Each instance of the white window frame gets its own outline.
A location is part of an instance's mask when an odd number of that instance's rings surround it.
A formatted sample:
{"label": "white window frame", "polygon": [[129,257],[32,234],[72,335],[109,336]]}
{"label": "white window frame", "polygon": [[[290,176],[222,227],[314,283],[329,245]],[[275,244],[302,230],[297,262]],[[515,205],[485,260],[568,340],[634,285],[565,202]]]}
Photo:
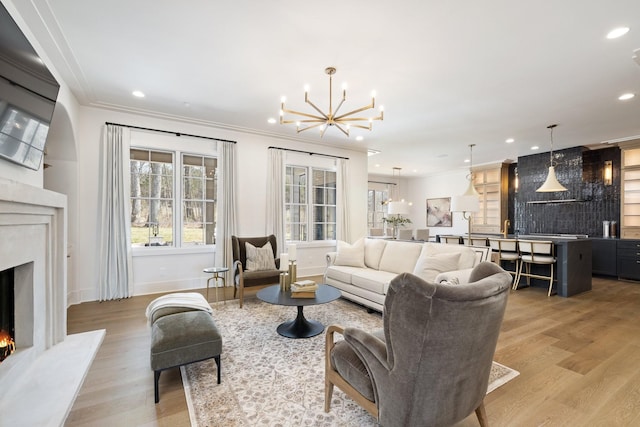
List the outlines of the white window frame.
{"label": "white window frame", "polygon": [[[217,144],[212,144],[211,142],[193,138],[164,135],[152,132],[131,131],[130,149],[154,150],[172,153],[174,165],[173,194],[174,215],[173,216],[174,242],[173,246],[162,246],[150,247],[132,246],[132,256],[139,256],[164,255],[191,253],[214,253],[216,244],[209,244],[182,246],[183,237],[182,232],[183,203],[182,190],[182,154],[197,156],[213,157],[219,160],[217,149]],[[132,198],[127,194],[128,200]]]}

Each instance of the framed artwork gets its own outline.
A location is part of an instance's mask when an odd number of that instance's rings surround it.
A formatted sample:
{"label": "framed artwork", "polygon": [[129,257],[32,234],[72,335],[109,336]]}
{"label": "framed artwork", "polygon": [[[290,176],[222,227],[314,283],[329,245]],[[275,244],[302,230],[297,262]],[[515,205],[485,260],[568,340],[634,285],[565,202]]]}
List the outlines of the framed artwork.
{"label": "framed artwork", "polygon": [[428,227],[452,227],[451,200],[450,196],[446,198],[440,198],[426,199],[426,222]]}

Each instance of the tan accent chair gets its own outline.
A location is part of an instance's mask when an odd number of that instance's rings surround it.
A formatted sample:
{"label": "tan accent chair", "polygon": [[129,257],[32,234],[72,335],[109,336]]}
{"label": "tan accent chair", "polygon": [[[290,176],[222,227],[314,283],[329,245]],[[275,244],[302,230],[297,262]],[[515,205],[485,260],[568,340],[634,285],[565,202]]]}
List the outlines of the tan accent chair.
{"label": "tan accent chair", "polygon": [[503,261],[511,262],[515,265],[513,271],[507,270],[507,271],[514,276],[513,281],[513,289],[515,290],[519,279],[519,275],[522,267],[521,261],[521,257],[518,246],[518,240],[514,239],[494,238],[489,238],[489,245],[496,256],[497,263],[501,265]]}
{"label": "tan accent chair", "polygon": [[398,239],[401,240],[412,240],[413,238],[413,229],[399,229],[398,232]]}
{"label": "tan accent chair", "polygon": [[[527,284],[530,284],[530,278],[544,279],[549,281],[548,296],[551,296],[553,286],[554,274],[554,265],[556,262],[556,258],[554,254],[554,244],[552,241],[530,240],[525,240],[519,239],[518,242],[521,258],[521,268],[519,276],[512,289],[517,289],[523,275],[527,278]],[[550,270],[549,276],[531,273],[531,264],[535,264],[550,265]]]}
{"label": "tan accent chair", "polygon": [[[239,291],[239,305],[241,309],[243,305],[244,291],[245,287],[259,286],[279,284],[279,258],[276,256],[277,252],[277,246],[276,239],[274,235],[262,237],[248,237],[244,238],[235,236],[231,236],[232,242],[233,270],[234,286],[234,299]],[[276,268],[274,270],[246,271],[246,244],[247,242],[257,247],[262,247],[269,241],[273,250]]]}
{"label": "tan accent chair", "polygon": [[384,229],[382,228],[371,228],[369,231],[369,236],[379,237],[384,235]]}
{"label": "tan accent chair", "polygon": [[[511,283],[511,276],[495,263],[483,262],[474,268],[470,276],[470,283],[458,285],[429,283],[409,273],[403,273],[391,281],[384,305],[383,330],[369,333],[359,329],[332,325],[327,329],[325,363],[325,412],[329,412],[334,384],[376,418],[381,426],[429,426],[452,425],[462,420],[475,411],[481,425],[486,426],[488,422],[483,403],[487,390],[493,358]],[[337,333],[344,335],[344,340],[334,341]]]}
{"label": "tan accent chair", "polygon": [[416,232],[415,239],[419,241],[429,241],[429,237],[430,237],[429,233],[429,229],[428,228],[426,229],[417,229]]}

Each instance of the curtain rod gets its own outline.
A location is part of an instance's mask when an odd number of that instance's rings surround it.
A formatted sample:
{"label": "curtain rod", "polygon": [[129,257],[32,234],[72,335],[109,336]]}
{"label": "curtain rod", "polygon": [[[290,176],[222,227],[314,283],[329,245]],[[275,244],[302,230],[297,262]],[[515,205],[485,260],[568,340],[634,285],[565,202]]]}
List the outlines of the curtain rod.
{"label": "curtain rod", "polygon": [[340,159],[350,160],[349,159],[348,157],[344,157],[312,152],[293,149],[283,148],[272,146],[271,146],[267,148],[270,149],[275,149],[287,151],[296,152],[305,154],[322,156]]}
{"label": "curtain rod", "polygon": [[397,185],[397,183],[386,182],[378,181],[370,181],[372,180],[368,181],[368,183],[384,184],[391,185]]}
{"label": "curtain rod", "polygon": [[131,129],[150,131],[162,133],[172,134],[179,137],[182,136],[186,136],[191,137],[211,140],[223,142],[227,142],[236,144],[237,142],[235,141],[216,138],[179,132],[156,129],[123,124],[109,122],[105,122],[106,125],[112,125],[130,128]]}

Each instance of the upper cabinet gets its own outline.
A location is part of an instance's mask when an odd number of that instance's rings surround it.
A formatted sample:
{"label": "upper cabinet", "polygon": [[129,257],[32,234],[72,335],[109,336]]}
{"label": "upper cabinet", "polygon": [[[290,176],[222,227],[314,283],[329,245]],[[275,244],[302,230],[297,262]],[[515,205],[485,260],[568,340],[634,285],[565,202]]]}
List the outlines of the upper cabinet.
{"label": "upper cabinet", "polygon": [[621,227],[620,236],[624,239],[640,239],[640,141],[637,140],[632,143],[621,145],[622,153],[621,188]]}
{"label": "upper cabinet", "polygon": [[471,229],[472,233],[500,233],[504,223],[507,218],[508,184],[508,164],[502,163],[500,164],[475,168],[473,169],[474,179],[474,185],[477,191],[480,195],[480,211],[476,213],[472,216],[472,225]]}

